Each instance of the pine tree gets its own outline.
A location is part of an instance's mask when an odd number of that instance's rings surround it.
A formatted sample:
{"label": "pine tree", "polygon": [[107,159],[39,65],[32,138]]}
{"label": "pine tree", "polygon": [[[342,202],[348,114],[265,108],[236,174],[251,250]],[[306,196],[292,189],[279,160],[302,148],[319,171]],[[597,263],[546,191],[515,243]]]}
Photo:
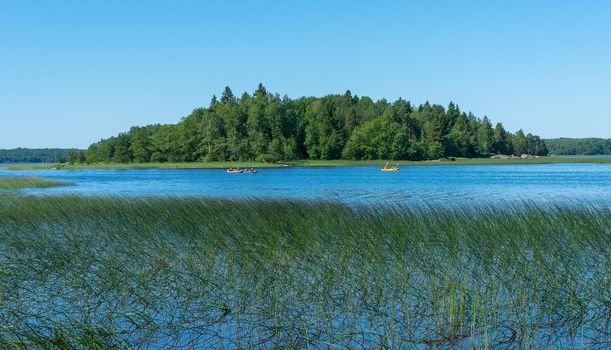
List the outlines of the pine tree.
{"label": "pine tree", "polygon": [[502,123],[497,123],[494,129],[494,135],[493,152],[500,154],[507,154],[511,151],[507,141],[507,133],[503,127]]}
{"label": "pine tree", "polygon": [[227,103],[230,101],[234,100],[234,96],[232,91],[229,86],[226,86],[222,94],[221,101],[223,103]]}

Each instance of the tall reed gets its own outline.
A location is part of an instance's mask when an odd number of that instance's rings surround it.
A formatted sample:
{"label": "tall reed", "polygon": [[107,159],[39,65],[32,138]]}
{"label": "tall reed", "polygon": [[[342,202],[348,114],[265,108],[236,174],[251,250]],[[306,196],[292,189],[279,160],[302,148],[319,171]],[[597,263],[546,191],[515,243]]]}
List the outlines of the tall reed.
{"label": "tall reed", "polygon": [[575,204],[541,206],[527,203],[462,207],[350,207],[326,202],[205,200],[184,198],[118,198],[5,196],[0,202],[0,348],[41,347],[114,348],[118,347],[285,348],[379,348],[400,349],[437,347],[454,348],[605,348],[610,345],[611,291],[611,212],[607,206]]}

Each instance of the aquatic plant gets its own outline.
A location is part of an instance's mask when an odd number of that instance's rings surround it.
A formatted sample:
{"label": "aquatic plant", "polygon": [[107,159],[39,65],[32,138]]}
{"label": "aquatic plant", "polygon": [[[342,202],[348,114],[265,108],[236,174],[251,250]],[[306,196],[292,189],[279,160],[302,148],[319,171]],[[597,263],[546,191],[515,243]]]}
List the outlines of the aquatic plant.
{"label": "aquatic plant", "polygon": [[71,182],[61,181],[40,178],[22,177],[0,177],[0,190],[17,190],[25,188],[48,188],[53,187],[68,186],[73,184]]}
{"label": "aquatic plant", "polygon": [[519,348],[608,348],[610,343],[611,293],[611,212],[607,206],[510,204],[461,207],[347,206],[324,202],[207,200],[183,198],[120,198],[7,196],[0,201],[0,348],[42,347],[113,348],[121,347],[284,348]]}

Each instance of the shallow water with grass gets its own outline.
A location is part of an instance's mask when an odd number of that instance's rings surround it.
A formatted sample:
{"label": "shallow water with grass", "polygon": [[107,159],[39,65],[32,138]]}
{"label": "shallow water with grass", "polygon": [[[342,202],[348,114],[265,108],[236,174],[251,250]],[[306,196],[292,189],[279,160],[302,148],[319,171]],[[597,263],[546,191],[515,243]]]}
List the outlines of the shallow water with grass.
{"label": "shallow water with grass", "polygon": [[422,203],[461,204],[465,203],[476,204],[482,201],[519,201],[554,202],[568,200],[596,201],[611,204],[611,164],[579,164],[486,165],[418,167],[404,166],[397,172],[380,172],[379,166],[351,167],[322,167],[318,168],[296,167],[277,169],[259,169],[258,174],[228,174],[223,170],[178,170],[160,169],[138,170],[74,170],[18,171],[0,170],[0,178],[4,176],[44,177],[50,179],[73,182],[76,186],[48,189],[31,189],[24,192],[32,194],[72,194],[102,196],[116,195],[137,197],[148,196],[200,196],[220,198],[263,198],[337,201],[354,204],[417,204]]}
{"label": "shallow water with grass", "polygon": [[25,189],[45,189],[57,187],[68,186],[72,185],[72,183],[67,181],[44,179],[42,178],[31,177],[0,177],[0,191],[17,191]]}
{"label": "shallow water with grass", "polygon": [[443,348],[512,349],[608,349],[611,343],[611,212],[606,205],[543,205],[519,202],[447,207],[429,206],[365,206],[313,201],[265,200],[210,200],[191,198],[113,198],[46,196],[13,196],[0,194],[0,331],[0,348],[213,348],[236,349],[285,348],[309,349],[360,348],[413,349]]}

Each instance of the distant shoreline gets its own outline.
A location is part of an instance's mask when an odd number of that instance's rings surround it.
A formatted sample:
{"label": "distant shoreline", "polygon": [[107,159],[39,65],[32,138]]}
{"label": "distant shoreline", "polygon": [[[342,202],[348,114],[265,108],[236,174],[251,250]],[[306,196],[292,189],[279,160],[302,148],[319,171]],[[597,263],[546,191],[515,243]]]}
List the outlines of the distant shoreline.
{"label": "distant shoreline", "polygon": [[364,160],[360,161],[344,160],[300,160],[275,163],[253,162],[196,162],[174,163],[103,163],[81,164],[38,164],[9,166],[3,169],[10,170],[107,170],[150,169],[224,169],[232,167],[251,168],[316,167],[343,167],[366,166],[381,166],[387,163],[403,166],[443,166],[474,165],[507,165],[540,164],[580,163],[603,164],[611,164],[611,158],[571,157],[554,156],[522,159],[463,158],[421,161]]}

